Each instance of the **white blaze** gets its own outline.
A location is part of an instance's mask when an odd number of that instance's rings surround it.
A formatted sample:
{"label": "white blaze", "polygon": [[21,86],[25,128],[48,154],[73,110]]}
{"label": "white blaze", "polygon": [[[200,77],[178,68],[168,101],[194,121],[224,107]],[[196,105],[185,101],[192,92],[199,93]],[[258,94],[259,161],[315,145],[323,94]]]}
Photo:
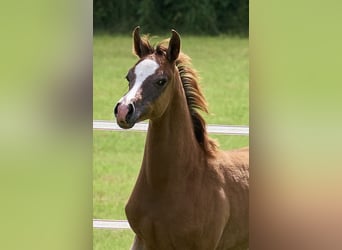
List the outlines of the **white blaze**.
{"label": "white blaze", "polygon": [[119,102],[124,102],[125,104],[129,104],[133,98],[134,98],[141,87],[143,82],[147,79],[146,78],[154,74],[157,69],[158,69],[159,65],[158,63],[153,60],[150,59],[146,59],[137,64],[134,71],[136,77],[135,82],[132,89],[123,97],[122,98]]}

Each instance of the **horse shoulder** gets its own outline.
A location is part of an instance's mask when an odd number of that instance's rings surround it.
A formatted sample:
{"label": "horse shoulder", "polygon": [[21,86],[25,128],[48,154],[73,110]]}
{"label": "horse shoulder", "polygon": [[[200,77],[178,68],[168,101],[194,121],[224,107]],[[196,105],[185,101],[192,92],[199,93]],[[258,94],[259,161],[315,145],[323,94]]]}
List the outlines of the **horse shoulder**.
{"label": "horse shoulder", "polygon": [[244,148],[228,151],[220,151],[219,156],[216,160],[216,168],[221,172],[224,177],[225,189],[226,194],[229,201],[229,220],[222,236],[219,249],[227,249],[243,243],[248,242],[249,229],[249,221],[248,217],[249,211],[249,148]]}
{"label": "horse shoulder", "polygon": [[222,151],[222,160],[221,165],[225,175],[226,181],[230,182],[236,187],[240,187],[245,189],[249,189],[249,148],[243,148],[227,151]]}

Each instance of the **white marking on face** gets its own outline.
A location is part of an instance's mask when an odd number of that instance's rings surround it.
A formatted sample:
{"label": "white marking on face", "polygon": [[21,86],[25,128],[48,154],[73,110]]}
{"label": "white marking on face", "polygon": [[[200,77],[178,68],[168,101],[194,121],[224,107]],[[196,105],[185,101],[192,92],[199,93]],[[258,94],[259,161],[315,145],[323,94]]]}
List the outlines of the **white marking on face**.
{"label": "white marking on face", "polygon": [[149,59],[146,59],[137,64],[134,71],[136,77],[135,82],[133,88],[119,101],[121,102],[125,102],[126,105],[130,103],[132,99],[136,97],[137,93],[140,89],[143,83],[149,76],[153,75],[158,68],[159,64],[153,60]]}

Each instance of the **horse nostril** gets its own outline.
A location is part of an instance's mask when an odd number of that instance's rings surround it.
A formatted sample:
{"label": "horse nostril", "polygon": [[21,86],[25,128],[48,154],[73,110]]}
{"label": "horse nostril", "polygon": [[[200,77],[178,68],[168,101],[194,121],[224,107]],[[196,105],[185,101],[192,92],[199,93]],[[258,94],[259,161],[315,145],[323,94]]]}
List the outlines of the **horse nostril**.
{"label": "horse nostril", "polygon": [[129,121],[133,114],[135,110],[135,108],[133,104],[131,102],[128,106],[128,110],[126,118],[126,121]]}
{"label": "horse nostril", "polygon": [[120,104],[121,103],[117,103],[117,104],[114,109],[114,115],[116,116],[118,113],[118,108]]}

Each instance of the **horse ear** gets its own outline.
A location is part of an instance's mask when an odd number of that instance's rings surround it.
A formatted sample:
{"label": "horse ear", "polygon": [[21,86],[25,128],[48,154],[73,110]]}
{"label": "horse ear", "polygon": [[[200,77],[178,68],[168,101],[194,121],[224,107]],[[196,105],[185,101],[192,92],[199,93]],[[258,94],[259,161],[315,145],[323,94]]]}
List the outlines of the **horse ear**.
{"label": "horse ear", "polygon": [[135,54],[141,58],[153,52],[149,44],[146,40],[142,40],[140,36],[140,26],[138,26],[134,29],[133,34],[133,49]]}
{"label": "horse ear", "polygon": [[169,45],[167,52],[167,57],[170,62],[174,62],[178,57],[180,52],[180,37],[178,33],[174,30],[172,28],[172,35],[170,40]]}

